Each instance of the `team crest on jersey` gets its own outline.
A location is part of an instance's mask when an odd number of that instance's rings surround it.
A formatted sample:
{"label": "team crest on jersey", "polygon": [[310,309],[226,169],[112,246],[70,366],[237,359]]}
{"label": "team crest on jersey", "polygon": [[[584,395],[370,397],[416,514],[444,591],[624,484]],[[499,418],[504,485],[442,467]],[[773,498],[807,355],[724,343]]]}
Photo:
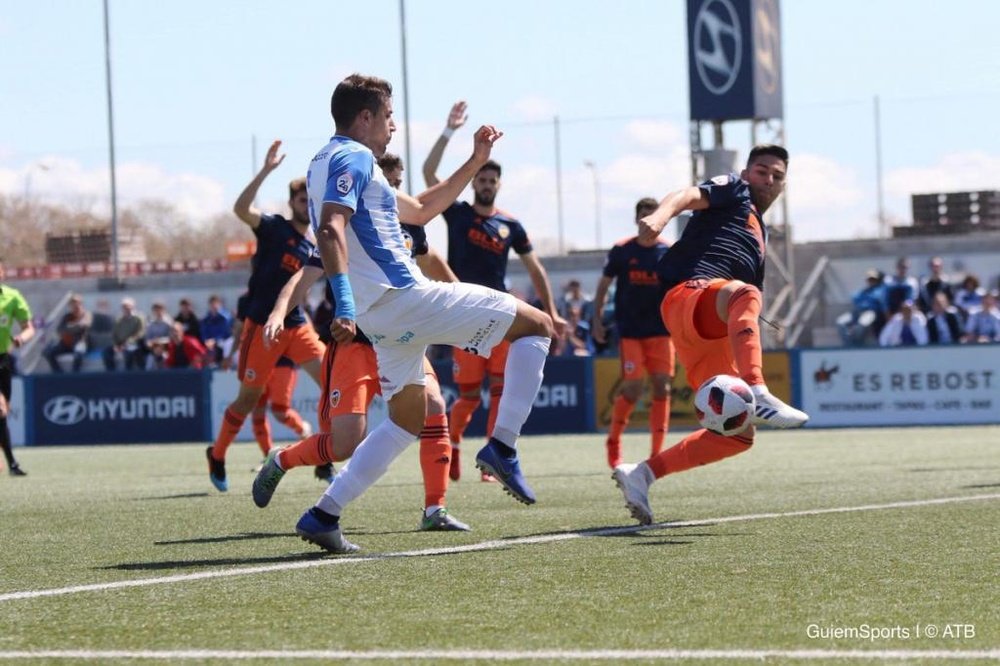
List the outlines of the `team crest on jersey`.
{"label": "team crest on jersey", "polygon": [[623,365],[623,369],[626,374],[630,374],[635,371],[635,366],[634,362],[630,361],[626,361]]}
{"label": "team crest on jersey", "polygon": [[329,393],[329,402],[331,407],[336,408],[339,404],[341,397],[341,393],[339,389],[335,389]]}
{"label": "team crest on jersey", "polygon": [[337,177],[336,184],[337,190],[342,194],[346,194],[350,191],[353,184],[353,179],[350,173],[345,172]]}
{"label": "team crest on jersey", "polygon": [[0,328],[6,327],[11,324],[11,319],[7,313],[0,313]]}
{"label": "team crest on jersey", "polygon": [[497,235],[502,239],[506,240],[510,234],[510,230],[508,225],[502,223],[498,223],[497,228]]}
{"label": "team crest on jersey", "polygon": [[252,368],[247,368],[245,372],[245,376],[248,381],[254,381],[256,377],[256,371]]}
{"label": "team crest on jersey", "polygon": [[408,252],[412,252],[414,244],[412,236],[405,229],[401,229],[405,248]]}

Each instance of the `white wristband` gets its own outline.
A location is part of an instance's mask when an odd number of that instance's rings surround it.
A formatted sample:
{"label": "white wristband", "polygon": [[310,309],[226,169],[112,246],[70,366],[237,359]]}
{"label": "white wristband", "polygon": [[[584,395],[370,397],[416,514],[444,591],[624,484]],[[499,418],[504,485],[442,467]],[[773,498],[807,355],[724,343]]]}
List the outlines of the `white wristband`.
{"label": "white wristband", "polygon": [[453,128],[446,126],[442,132],[441,136],[446,139],[450,139],[455,131]]}

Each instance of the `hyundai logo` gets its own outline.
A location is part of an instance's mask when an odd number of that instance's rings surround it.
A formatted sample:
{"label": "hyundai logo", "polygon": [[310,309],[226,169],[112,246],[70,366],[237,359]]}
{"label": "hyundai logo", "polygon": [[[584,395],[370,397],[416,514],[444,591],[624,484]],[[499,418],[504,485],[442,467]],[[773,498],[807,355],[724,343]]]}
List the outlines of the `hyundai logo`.
{"label": "hyundai logo", "polygon": [[67,426],[79,423],[86,417],[87,410],[85,402],[76,396],[63,395],[52,398],[45,403],[43,413],[46,419],[53,424]]}
{"label": "hyundai logo", "polygon": [[742,32],[738,16],[735,9],[729,0],[706,0],[700,7],[694,23],[694,60],[699,77],[706,89],[716,95],[723,95],[730,89],[737,79],[742,63]]}

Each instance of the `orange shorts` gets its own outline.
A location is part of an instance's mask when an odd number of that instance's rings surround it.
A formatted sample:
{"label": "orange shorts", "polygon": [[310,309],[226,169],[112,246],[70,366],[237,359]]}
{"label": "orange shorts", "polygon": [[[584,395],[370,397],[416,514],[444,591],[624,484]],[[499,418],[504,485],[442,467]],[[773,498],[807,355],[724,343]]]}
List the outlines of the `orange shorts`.
{"label": "orange shorts", "polygon": [[510,344],[508,341],[504,340],[493,348],[489,358],[469,353],[457,348],[453,349],[453,382],[459,386],[471,384],[481,384],[486,374],[503,376]]}
{"label": "orange shorts", "polygon": [[675,354],[674,345],[670,336],[658,336],[646,338],[621,338],[619,346],[623,380],[634,380],[643,379],[647,373],[651,375],[659,374],[673,377],[675,369]]}
{"label": "orange shorts", "polygon": [[366,414],[369,406],[376,395],[381,394],[376,357],[373,347],[367,344],[351,342],[346,344],[330,344],[324,357],[322,367],[323,394],[319,404],[319,421],[321,432],[330,432],[330,423],[333,417],[346,414]]}
{"label": "orange shorts", "polygon": [[298,365],[322,357],[324,352],[324,347],[311,324],[283,330],[277,341],[266,348],[263,343],[262,326],[247,318],[241,338],[239,358],[238,377],[245,386],[262,387],[267,385],[279,357],[285,356]]}
{"label": "orange shorts", "polygon": [[661,304],[661,315],[674,343],[678,360],[685,368],[688,384],[696,389],[706,380],[718,374],[739,375],[727,334],[717,338],[705,338],[698,330],[696,323],[696,308],[701,298],[714,298],[718,292],[728,281],[721,279],[708,280],[695,280],[677,285],[667,292]]}
{"label": "orange shorts", "polygon": [[298,373],[296,368],[289,366],[284,365],[280,366],[276,366],[273,371],[265,392],[272,405],[276,405],[287,409],[291,404],[292,398],[297,381],[297,377]]}

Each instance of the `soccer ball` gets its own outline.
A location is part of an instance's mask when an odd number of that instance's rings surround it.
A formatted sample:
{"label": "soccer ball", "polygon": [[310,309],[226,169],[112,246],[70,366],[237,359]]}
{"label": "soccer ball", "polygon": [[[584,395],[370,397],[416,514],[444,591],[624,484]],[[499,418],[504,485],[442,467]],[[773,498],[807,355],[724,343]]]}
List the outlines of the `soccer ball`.
{"label": "soccer ball", "polygon": [[701,425],[709,431],[728,437],[740,434],[748,428],[751,422],[751,416],[755,409],[755,398],[748,384],[740,378],[727,375],[717,375],[704,382],[697,391],[694,402],[697,417]]}

